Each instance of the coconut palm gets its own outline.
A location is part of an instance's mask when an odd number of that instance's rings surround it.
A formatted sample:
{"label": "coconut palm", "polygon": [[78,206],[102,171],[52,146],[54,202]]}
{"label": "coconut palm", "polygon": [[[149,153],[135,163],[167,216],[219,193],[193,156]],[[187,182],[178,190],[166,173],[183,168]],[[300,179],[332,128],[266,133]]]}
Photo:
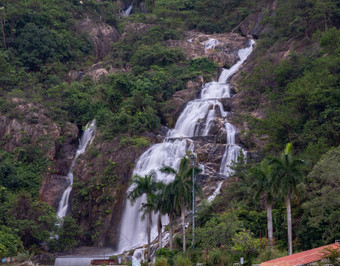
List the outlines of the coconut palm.
{"label": "coconut palm", "polygon": [[142,195],[146,194],[146,202],[143,203],[140,211],[144,211],[143,212],[142,220],[147,215],[147,222],[148,254],[148,259],[150,262],[150,254],[151,256],[150,249],[152,218],[152,213],[155,208],[155,195],[159,188],[159,184],[156,180],[156,171],[149,171],[151,172],[143,177],[138,175],[134,175],[132,179],[132,183],[133,189],[128,193],[128,197],[133,205],[137,198],[141,197]]}
{"label": "coconut palm", "polygon": [[169,183],[171,184],[166,185],[164,191],[163,190],[164,196],[164,200],[165,198],[164,205],[164,209],[167,214],[168,214],[169,220],[169,247],[171,251],[173,248],[173,232],[174,218],[176,217],[177,213],[177,209],[175,203],[175,193],[172,186],[173,186],[173,183]]}
{"label": "coconut palm", "polygon": [[164,183],[160,182],[159,181],[158,188],[159,186],[159,191],[155,196],[154,207],[154,211],[157,211],[158,213],[157,225],[158,231],[159,248],[162,248],[162,216],[168,213],[167,212],[166,206],[167,202],[165,201],[169,200],[165,197],[165,192],[166,186]]}
{"label": "coconut palm", "polygon": [[[179,209],[181,213],[182,232],[183,244],[183,252],[187,251],[186,250],[185,224],[185,216],[186,206],[191,203],[192,199],[191,197],[192,189],[192,182],[191,180],[193,167],[191,165],[191,160],[185,155],[181,160],[178,172],[170,166],[166,166],[161,169],[161,172],[175,175],[175,179],[171,184],[171,188],[174,194],[174,204],[175,208]],[[194,189],[200,194],[201,192],[200,187],[195,184]],[[194,172],[199,173],[200,169],[194,166]]]}
{"label": "coconut palm", "polygon": [[287,214],[288,248],[289,255],[293,254],[292,253],[292,233],[291,210],[291,197],[295,194],[297,185],[302,181],[303,175],[301,167],[305,163],[301,160],[293,158],[292,148],[292,144],[288,143],[285,149],[280,158],[276,158],[272,159],[270,163],[273,168],[273,187],[275,193],[279,193],[285,198],[285,202]]}
{"label": "coconut palm", "polygon": [[253,168],[250,170],[251,174],[254,178],[254,182],[252,187],[256,190],[255,197],[256,200],[264,200],[264,202],[267,214],[267,219],[268,241],[269,247],[271,252],[273,249],[273,221],[272,217],[273,195],[273,184],[271,174],[272,170],[268,160],[264,159],[258,166]]}

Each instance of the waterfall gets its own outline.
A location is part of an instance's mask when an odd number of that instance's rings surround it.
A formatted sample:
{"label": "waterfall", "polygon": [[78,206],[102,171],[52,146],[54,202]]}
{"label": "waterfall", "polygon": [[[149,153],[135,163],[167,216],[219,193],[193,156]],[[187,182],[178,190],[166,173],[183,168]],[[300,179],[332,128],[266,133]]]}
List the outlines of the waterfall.
{"label": "waterfall", "polygon": [[202,44],[206,50],[214,49],[216,45],[218,45],[220,42],[218,40],[211,38],[206,41],[202,42]]}
{"label": "waterfall", "polygon": [[73,159],[68,173],[66,177],[67,183],[68,181],[68,186],[63,193],[61,200],[60,200],[58,209],[57,214],[58,218],[62,218],[66,216],[69,205],[69,197],[71,193],[72,189],[73,179],[73,173],[72,171],[76,160],[78,156],[84,153],[86,148],[87,144],[93,140],[95,132],[96,127],[95,124],[95,120],[91,121],[93,122],[87,124],[85,129],[79,141],[79,144],[75,155]]}
{"label": "waterfall", "polygon": [[[157,174],[157,180],[166,183],[172,182],[173,176],[160,173],[159,169],[165,165],[173,167],[174,169],[178,169],[180,161],[186,152],[189,140],[180,140],[178,139],[174,141],[165,141],[162,143],[152,145],[139,159],[135,167],[133,174],[137,174],[141,176],[148,174],[151,170],[155,170]],[[135,204],[132,206],[129,200],[126,199],[124,205],[124,210],[121,222],[121,226],[118,250],[121,253],[126,250],[138,247],[147,242],[146,227],[146,221],[141,219],[140,207],[145,200],[145,195],[136,200]],[[157,227],[158,226],[153,226],[151,232],[151,239],[154,239],[157,235]],[[152,219],[155,225],[156,225],[157,217],[154,213]],[[128,192],[134,188],[130,187]],[[167,220],[162,222],[167,223]]]}
{"label": "waterfall", "polygon": [[122,11],[122,15],[125,17],[127,17],[131,14],[133,6],[133,2],[126,10]]}
{"label": "waterfall", "polygon": [[[218,82],[211,82],[204,85],[199,99],[194,100],[189,102],[181,114],[177,121],[174,129],[169,131],[167,137],[164,142],[152,145],[138,160],[133,173],[142,176],[146,175],[152,170],[156,171],[158,181],[162,181],[168,183],[172,181],[174,177],[170,175],[165,175],[158,170],[166,165],[178,170],[180,161],[188,149],[193,151],[194,148],[193,143],[190,139],[181,139],[196,136],[203,136],[209,133],[211,122],[217,117],[227,117],[228,113],[224,109],[220,99],[230,97],[230,90],[228,80],[238,69],[250,54],[252,50],[253,41],[251,41],[250,46],[244,49],[240,49],[238,53],[240,60],[229,69],[224,69],[221,74]],[[121,223],[119,242],[117,251],[120,253],[141,246],[147,242],[146,227],[146,221],[142,221],[140,210],[145,197],[139,197],[133,207],[128,200],[125,200]],[[230,158],[235,158],[235,154],[239,151],[240,147],[235,144],[235,136],[236,130],[230,123],[226,123],[227,133],[228,138],[226,148],[226,159],[221,164],[228,163],[229,150],[233,154]],[[156,213],[153,216],[153,224],[151,232],[151,239],[155,239],[157,234],[156,217]],[[218,42],[210,40],[204,45],[209,48],[213,48]],[[216,197],[222,184],[221,182],[214,194]],[[224,166],[221,166],[223,173],[226,171]],[[134,188],[130,187],[127,192]],[[203,125],[201,129],[199,125]]]}

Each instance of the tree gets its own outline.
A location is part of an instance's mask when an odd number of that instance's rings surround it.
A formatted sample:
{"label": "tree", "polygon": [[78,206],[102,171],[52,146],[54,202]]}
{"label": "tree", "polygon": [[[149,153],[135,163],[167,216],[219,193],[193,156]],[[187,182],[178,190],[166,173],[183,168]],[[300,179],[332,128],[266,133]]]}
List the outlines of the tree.
{"label": "tree", "polygon": [[[192,183],[191,179],[192,175],[192,171],[191,160],[185,155],[181,160],[178,172],[171,167],[167,166],[161,167],[161,172],[175,175],[175,178],[171,185],[172,190],[174,194],[174,203],[175,207],[181,211],[182,234],[183,242],[183,250],[185,253],[186,249],[185,224],[185,216],[186,206],[191,203],[192,199],[191,197],[192,189]],[[201,191],[197,184],[195,184],[194,188],[200,195]],[[194,172],[196,173],[200,172],[200,168],[194,167]]]}
{"label": "tree", "polygon": [[288,143],[285,149],[280,158],[273,158],[270,162],[273,168],[273,178],[274,192],[280,194],[285,198],[285,202],[287,213],[287,222],[288,244],[288,250],[290,256],[292,253],[292,229],[291,206],[291,197],[295,194],[297,185],[302,181],[303,175],[301,167],[305,163],[301,160],[295,159],[292,152],[292,144]]}
{"label": "tree", "polygon": [[340,239],[340,222],[339,224],[340,211],[340,146],[336,148],[333,148],[323,155],[319,161],[308,175],[306,179],[306,196],[307,200],[302,204],[303,213],[298,234],[302,244],[302,248],[306,250],[333,243],[336,239]]}
{"label": "tree", "polygon": [[[163,186],[162,193],[162,198],[161,207],[162,211],[168,215],[169,219],[169,235],[170,233],[169,242],[170,250],[174,249],[173,248],[173,227],[174,219],[177,213],[177,211],[175,203],[175,193],[173,189],[173,183],[170,183],[170,184]],[[161,248],[161,243],[160,246]]]}
{"label": "tree", "polygon": [[168,201],[171,200],[167,197],[166,192],[166,187],[167,187],[164,183],[160,182],[159,181],[158,186],[160,190],[155,196],[154,209],[156,211],[158,211],[158,218],[157,222],[158,234],[159,244],[159,248],[162,248],[162,215],[164,215],[168,213],[167,209],[168,205]]}
{"label": "tree", "polygon": [[146,194],[146,202],[142,205],[141,209],[144,213],[142,217],[147,216],[147,227],[148,249],[148,259],[150,262],[150,254],[151,256],[150,248],[152,217],[152,212],[155,208],[154,201],[155,195],[159,188],[158,182],[156,180],[156,172],[152,170],[148,174],[143,177],[136,175],[133,176],[132,183],[133,189],[128,193],[128,197],[133,205],[137,198],[141,197],[142,195]]}
{"label": "tree", "polygon": [[65,40],[63,41],[59,35],[55,32],[45,28],[40,28],[33,23],[28,23],[24,28],[20,30],[16,39],[16,44],[19,56],[24,65],[31,70],[39,70],[42,64],[51,63],[58,60],[64,60],[70,59],[70,55]]}
{"label": "tree", "polygon": [[16,234],[15,229],[12,229],[3,225],[0,225],[0,258],[2,257],[13,256],[17,254],[18,252],[23,250],[23,245],[21,239],[20,241],[20,237]]}
{"label": "tree", "polygon": [[58,224],[55,228],[55,237],[50,237],[47,241],[49,247],[51,251],[55,252],[64,251],[72,248],[78,244],[78,240],[81,234],[79,227],[76,222],[75,219],[69,216],[66,216],[62,219],[58,220]]}
{"label": "tree", "polygon": [[51,231],[55,228],[56,220],[55,210],[54,210],[49,206],[45,203],[38,201],[33,201],[31,195],[26,192],[22,192],[17,195],[9,211],[7,219],[7,224],[16,229],[19,236],[20,236],[24,246],[29,247],[39,244],[49,239],[51,234]]}
{"label": "tree", "polygon": [[264,202],[267,214],[267,219],[268,241],[269,247],[271,252],[273,249],[273,220],[272,216],[273,196],[272,190],[273,186],[271,175],[272,170],[268,160],[265,159],[257,166],[251,169],[251,174],[255,177],[253,187],[256,191],[255,198],[257,200],[263,200]]}

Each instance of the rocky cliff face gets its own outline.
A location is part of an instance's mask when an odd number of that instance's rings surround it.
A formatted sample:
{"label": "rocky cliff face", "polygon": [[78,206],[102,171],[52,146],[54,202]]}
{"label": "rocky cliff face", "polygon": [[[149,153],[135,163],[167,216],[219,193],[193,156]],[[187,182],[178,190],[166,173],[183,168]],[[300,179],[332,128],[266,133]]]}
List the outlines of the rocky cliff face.
{"label": "rocky cliff face", "polygon": [[49,117],[47,111],[41,105],[33,103],[25,103],[22,99],[15,98],[10,100],[13,105],[13,110],[10,114],[4,115],[0,113],[0,132],[1,148],[9,152],[13,152],[16,147],[22,147],[27,144],[38,146],[52,163],[42,182],[42,186],[40,190],[40,198],[53,207],[57,207],[64,189],[67,185],[65,177],[69,168],[77,145],[78,129],[74,124],[67,122],[62,125],[55,122]]}
{"label": "rocky cliff face", "polygon": [[111,50],[111,43],[117,41],[119,37],[118,31],[113,27],[105,23],[101,22],[95,22],[90,19],[85,19],[78,22],[76,27],[77,32],[82,33],[88,34],[91,40],[95,47],[95,56],[100,59],[106,56]]}
{"label": "rocky cliff face", "polygon": [[[237,51],[242,48],[246,47],[247,45],[246,41],[247,39],[238,34],[234,33],[230,33],[216,34],[209,35],[194,31],[190,31],[185,34],[185,38],[182,40],[171,40],[165,41],[169,47],[174,47],[179,48],[183,50],[185,54],[187,59],[191,59],[199,57],[205,57],[217,63],[221,67],[229,67],[233,65],[238,59]],[[207,46],[210,39],[216,40],[215,44],[211,46]]]}
{"label": "rocky cliff face", "polygon": [[148,147],[148,143],[155,142],[157,138],[151,134],[141,139],[147,144],[141,145],[136,140],[130,139],[121,140],[115,139],[109,141],[105,140],[101,137],[99,132],[91,145],[87,148],[86,152],[77,159],[74,169],[74,175],[75,179],[74,186],[72,193],[72,209],[73,215],[77,220],[82,229],[89,234],[83,239],[85,244],[92,244],[98,246],[115,246],[117,238],[125,193],[129,183],[136,160]]}

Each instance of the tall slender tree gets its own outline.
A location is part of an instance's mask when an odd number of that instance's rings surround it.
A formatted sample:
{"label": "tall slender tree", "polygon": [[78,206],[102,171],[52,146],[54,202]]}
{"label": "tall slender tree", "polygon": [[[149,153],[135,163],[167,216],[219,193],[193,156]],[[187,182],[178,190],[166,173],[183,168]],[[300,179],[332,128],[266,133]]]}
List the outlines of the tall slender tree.
{"label": "tall slender tree", "polygon": [[166,186],[164,183],[160,182],[158,184],[159,188],[159,192],[156,195],[154,203],[154,208],[158,213],[157,224],[158,232],[159,248],[162,248],[162,216],[166,214],[167,214],[167,201],[169,200],[166,196],[165,192]]}
{"label": "tall slender tree", "polygon": [[256,190],[255,197],[256,200],[263,200],[266,209],[267,217],[268,243],[271,253],[273,250],[273,220],[272,216],[273,196],[273,182],[271,174],[272,170],[268,160],[264,159],[259,165],[251,169],[250,172],[254,179],[253,188]]}
{"label": "tall slender tree", "polygon": [[293,252],[292,245],[292,229],[291,206],[291,200],[292,196],[296,193],[296,188],[298,184],[302,181],[303,175],[301,167],[305,163],[301,160],[294,158],[292,150],[293,147],[291,143],[287,143],[286,147],[281,156],[282,157],[272,159],[270,163],[273,168],[274,188],[274,193],[280,193],[284,197],[285,201],[286,208],[287,214],[287,222],[288,244],[288,251],[290,256]]}
{"label": "tall slender tree", "polygon": [[[192,183],[191,179],[192,175],[192,170],[193,166],[191,164],[191,160],[185,155],[181,160],[178,172],[170,166],[166,166],[161,169],[162,172],[175,175],[175,178],[171,185],[171,188],[174,194],[174,204],[176,208],[180,210],[181,214],[182,231],[183,247],[183,252],[187,251],[186,250],[186,246],[185,225],[185,214],[186,208],[192,201],[191,192],[192,194]],[[196,183],[194,187],[198,194],[202,194],[200,188]],[[194,172],[199,173],[200,169],[194,166]]]}
{"label": "tall slender tree", "polygon": [[150,261],[150,256],[151,254],[150,249],[151,235],[152,217],[152,213],[155,208],[155,195],[159,189],[159,185],[156,179],[156,171],[149,171],[151,172],[143,177],[136,175],[133,176],[132,181],[133,189],[128,193],[128,197],[133,205],[137,198],[141,197],[142,195],[146,194],[146,202],[142,204],[141,211],[145,212],[141,218],[147,217],[147,233],[148,243],[147,247],[148,251],[148,261]]}
{"label": "tall slender tree", "polygon": [[164,203],[165,203],[165,208],[167,213],[169,217],[169,232],[170,236],[169,241],[169,247],[171,251],[173,248],[173,230],[174,220],[178,212],[175,202],[175,193],[172,186],[173,186],[173,183],[169,183],[165,188],[164,193],[165,194],[164,198],[166,199]]}

